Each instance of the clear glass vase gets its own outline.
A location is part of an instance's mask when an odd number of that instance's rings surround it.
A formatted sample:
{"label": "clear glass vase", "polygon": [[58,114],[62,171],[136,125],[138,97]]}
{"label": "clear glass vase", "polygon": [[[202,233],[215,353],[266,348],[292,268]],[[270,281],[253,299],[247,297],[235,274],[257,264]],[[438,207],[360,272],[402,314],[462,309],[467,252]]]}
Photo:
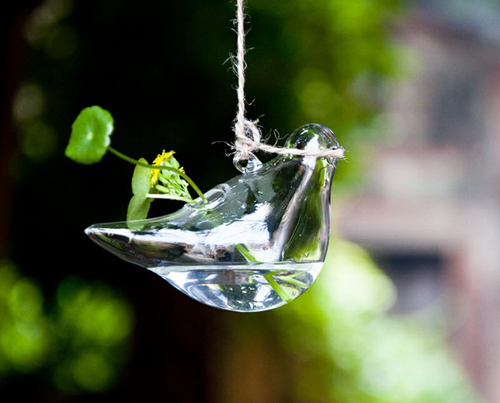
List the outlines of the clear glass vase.
{"label": "clear glass vase", "polygon": [[[179,210],[166,216],[138,221],[91,225],[86,231],[90,238],[107,250],[125,260],[153,271],[184,293],[198,301],[211,306],[232,311],[251,312],[273,309],[291,301],[305,292],[317,278],[326,255],[330,229],[330,191],[336,160],[330,157],[280,155],[265,164],[253,160],[241,174],[222,184],[218,185],[206,193],[207,204],[198,199],[195,204],[187,204]],[[287,141],[286,147],[316,151],[339,148],[338,142],[330,129],[317,124],[308,124],[294,131]]]}

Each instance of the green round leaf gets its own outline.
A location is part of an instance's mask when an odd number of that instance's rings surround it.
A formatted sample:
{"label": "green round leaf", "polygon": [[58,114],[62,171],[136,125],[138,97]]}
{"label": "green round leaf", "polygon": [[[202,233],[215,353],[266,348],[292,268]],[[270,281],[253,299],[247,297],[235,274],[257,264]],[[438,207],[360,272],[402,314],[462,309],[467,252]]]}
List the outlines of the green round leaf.
{"label": "green round leaf", "polygon": [[[151,169],[149,168],[138,165],[136,165],[133,175],[132,180],[132,191],[133,195],[145,198],[148,193],[149,193],[150,189],[150,184],[151,174],[150,176]],[[149,164],[144,158],[142,158],[138,161],[145,164]]]}
{"label": "green round leaf", "polygon": [[110,137],[114,128],[114,122],[110,113],[98,106],[91,106],[82,110],[72,125],[72,131],[68,146],[65,151],[65,155],[78,163],[87,164],[92,164],[100,161],[106,152],[110,142]]}

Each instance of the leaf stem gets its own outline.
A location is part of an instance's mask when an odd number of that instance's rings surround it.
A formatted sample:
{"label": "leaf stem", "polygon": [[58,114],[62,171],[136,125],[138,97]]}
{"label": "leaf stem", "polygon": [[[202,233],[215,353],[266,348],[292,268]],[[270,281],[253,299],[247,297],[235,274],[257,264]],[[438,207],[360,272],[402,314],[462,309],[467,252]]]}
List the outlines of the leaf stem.
{"label": "leaf stem", "polygon": [[241,244],[236,244],[235,246],[237,250],[241,253],[246,260],[253,263],[261,264],[246,248],[246,247]]}
{"label": "leaf stem", "polygon": [[[293,301],[293,300],[287,293],[276,281],[273,277],[274,271],[269,273],[263,275],[263,276],[278,295],[285,303],[289,303]],[[244,245],[240,244],[236,244],[235,247],[249,262],[258,264],[262,264],[262,262],[259,262],[250,252]]]}
{"label": "leaf stem", "polygon": [[169,170],[176,173],[184,179],[191,185],[193,189],[204,203],[207,204],[208,200],[195,183],[185,173],[178,169],[171,167],[155,165],[146,164],[132,158],[118,151],[109,145],[107,149],[118,157],[132,164],[137,165],[148,168],[153,169]]}
{"label": "leaf stem", "polygon": [[293,285],[297,286],[301,288],[307,289],[309,286],[309,285],[299,280],[295,279],[290,276],[282,276],[276,275],[275,278]]}
{"label": "leaf stem", "polygon": [[148,193],[147,196],[147,198],[155,199],[167,199],[174,200],[183,201],[187,203],[191,203],[195,202],[191,199],[188,199],[183,197],[171,195],[163,194]]}
{"label": "leaf stem", "polygon": [[272,273],[266,273],[268,274],[264,274],[264,277],[279,296],[284,302],[289,303],[293,301],[293,300],[286,292],[276,281],[273,277]]}

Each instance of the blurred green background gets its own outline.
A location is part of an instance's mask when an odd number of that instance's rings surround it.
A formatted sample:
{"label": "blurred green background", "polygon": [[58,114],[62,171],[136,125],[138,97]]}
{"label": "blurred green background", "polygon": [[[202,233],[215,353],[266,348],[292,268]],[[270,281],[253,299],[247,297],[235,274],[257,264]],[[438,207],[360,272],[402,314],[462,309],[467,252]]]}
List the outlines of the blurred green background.
{"label": "blurred green background", "polygon": [[[303,297],[276,311],[246,315],[214,310],[189,299],[155,275],[119,260],[89,242],[82,230],[92,223],[125,219],[133,168],[110,155],[94,166],[80,166],[63,157],[72,122],[83,107],[97,104],[111,111],[115,119],[114,147],[129,155],[152,160],[162,149],[172,149],[189,174],[204,191],[236,174],[227,144],[233,141],[232,125],[236,110],[235,78],[228,57],[235,53],[236,39],[232,24],[236,5],[229,1],[44,0],[11,3],[2,14],[2,38],[0,184],[0,393],[1,401],[74,402],[126,401],[211,402],[298,402],[386,403],[481,402],[480,395],[449,341],[447,322],[434,311],[407,315],[392,312],[397,299],[397,287],[365,248],[342,236],[335,224],[327,262],[317,282]],[[347,200],[372,185],[367,174],[369,150],[386,137],[382,120],[388,89],[393,83],[411,77],[413,55],[396,37],[414,4],[400,0],[296,0],[292,2],[248,0],[247,75],[248,118],[257,119],[272,142],[306,123],[317,122],[331,127],[348,151],[347,160],[338,162],[332,201]],[[165,214],[179,208],[178,203],[154,203],[150,216]]]}

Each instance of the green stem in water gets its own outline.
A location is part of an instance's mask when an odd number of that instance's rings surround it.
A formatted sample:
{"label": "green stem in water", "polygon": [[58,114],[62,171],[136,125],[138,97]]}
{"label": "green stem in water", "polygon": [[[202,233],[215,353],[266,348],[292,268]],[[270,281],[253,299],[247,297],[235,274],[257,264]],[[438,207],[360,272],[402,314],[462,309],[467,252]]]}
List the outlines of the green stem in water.
{"label": "green stem in water", "polygon": [[264,274],[264,278],[268,281],[271,286],[276,292],[284,302],[289,303],[293,301],[293,300],[286,292],[276,281],[273,277],[272,273],[266,273],[268,274]]}
{"label": "green stem in water", "polygon": [[309,285],[301,281],[296,279],[291,276],[283,276],[275,275],[276,279],[278,279],[282,281],[296,286],[305,289],[309,287]]}
{"label": "green stem in water", "polygon": [[127,156],[124,154],[116,150],[109,145],[107,149],[118,157],[132,164],[137,165],[148,168],[153,169],[169,170],[176,173],[184,179],[191,185],[193,189],[205,204],[207,204],[208,200],[195,183],[185,173],[178,169],[171,167],[162,166],[156,165],[145,164],[139,161]]}
{"label": "green stem in water", "polygon": [[247,248],[241,244],[236,244],[236,246],[235,246],[239,252],[244,256],[247,261],[258,264],[262,264],[247,250]]}
{"label": "green stem in water", "polygon": [[[293,301],[293,300],[286,292],[276,281],[273,277],[273,272],[264,274],[264,278],[267,280],[270,285],[279,296],[284,302],[289,303]],[[237,249],[249,262],[258,264],[262,264],[262,262],[259,262],[248,250],[244,245],[240,244],[235,244]]]}

